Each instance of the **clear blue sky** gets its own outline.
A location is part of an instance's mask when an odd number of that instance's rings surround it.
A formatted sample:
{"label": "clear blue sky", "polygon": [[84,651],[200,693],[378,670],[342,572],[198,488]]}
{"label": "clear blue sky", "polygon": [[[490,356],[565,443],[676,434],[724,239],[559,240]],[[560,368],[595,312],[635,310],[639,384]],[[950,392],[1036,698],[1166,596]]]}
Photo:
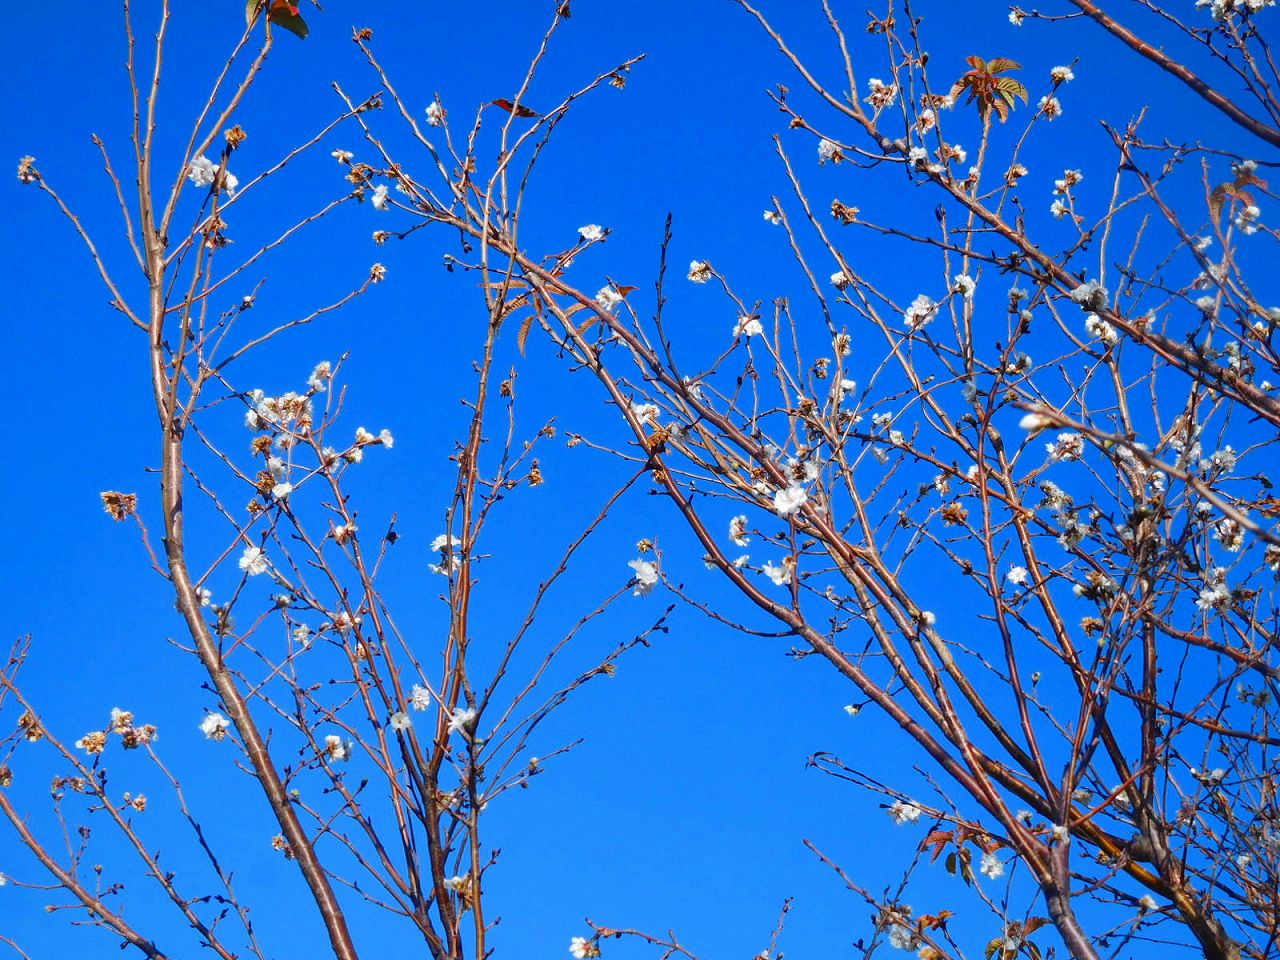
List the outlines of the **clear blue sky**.
{"label": "clear blue sky", "polygon": [[[868,911],[800,843],[808,837],[875,889],[891,880],[919,833],[894,829],[875,799],[805,768],[807,756],[823,749],[911,788],[903,739],[880,717],[847,718],[840,709],[853,695],[824,665],[786,658],[786,641],[741,637],[682,609],[652,647],[629,656],[615,679],[593,685],[541,732],[542,749],[585,734],[583,747],[495,809],[487,842],[504,850],[490,878],[498,955],[562,957],[584,914],[606,924],[674,931],[704,957],[748,957],[764,948],[783,898],[797,898],[782,946],[795,959],[852,956],[852,941],[869,935]],[[153,510],[158,446],[142,337],[112,310],[69,226],[43,196],[10,180],[4,195],[0,287],[8,293],[0,350],[13,458],[0,476],[8,512],[0,601],[4,635],[36,638],[26,686],[69,740],[102,724],[114,705],[161,726],[161,746],[225,847],[250,846],[237,874],[273,956],[307,956],[321,941],[295,874],[272,855],[261,802],[196,728],[202,708],[215,706],[192,662],[165,641],[181,629],[170,600],[130,532],[102,515],[100,489],[137,490]],[[581,223],[603,223],[616,231],[587,269],[650,289],[664,215],[675,213],[674,265],[710,258],[751,300],[788,293],[783,240],[760,220],[770,195],[788,196],[770,136],[778,131],[814,185],[874,212],[904,202],[899,192],[867,193],[847,168],[815,170],[813,143],[789,135],[764,91],[775,82],[800,85],[755,24],[726,0],[578,0],[529,101],[546,105],[596,72],[643,52],[625,91],[602,90],[566,125],[546,163],[531,216],[530,246],[567,247]],[[388,283],[240,373],[239,388],[297,389],[315,362],[349,350],[350,423],[395,430],[396,449],[370,453],[356,488],[371,529],[398,510],[404,534],[387,585],[430,650],[443,622],[425,562],[454,478],[447,458],[465,423],[462,397],[483,322],[473,279],[441,270],[445,236],[375,249],[369,231],[395,226],[361,206],[299,242],[273,269],[260,308],[284,312],[343,290],[376,259],[388,265]],[[123,168],[127,153],[127,95],[118,4],[14,6],[3,44],[12,82],[0,129],[8,163],[31,153],[133,286],[109,186],[88,135],[99,132]],[[1061,122],[1040,139],[1029,164],[1042,187],[1026,191],[1037,214],[1064,166],[1099,169],[1084,190],[1105,190],[1105,137],[1095,120],[1122,124],[1153,96],[1150,133],[1231,139],[1214,116],[1100,33],[1081,25],[1011,27],[1002,4],[917,3],[933,60],[962,69],[967,53],[1020,59],[1034,100],[1046,90],[1049,67],[1079,58]],[[363,3],[356,25],[374,27],[374,45],[409,101],[424,106],[437,91],[456,121],[482,102],[510,95],[553,4],[528,0],[419,5]],[[352,12],[333,1],[304,43],[282,35],[243,123],[251,137],[232,165],[242,180],[335,111],[331,79],[360,97],[377,86],[349,40]],[[556,453],[540,500],[525,492],[510,502],[486,614],[497,637],[511,620],[505,592],[530,590],[519,578],[617,478],[606,458]],[[240,3],[175,9],[161,131],[171,149],[240,25]],[[0,890],[0,929],[40,958],[107,955],[111,941],[40,910],[50,896],[9,886]],[[644,535],[686,545],[660,504],[638,491],[626,515],[609,524],[580,589],[588,597],[626,582],[633,543]],[[600,396],[534,348],[522,383],[528,424],[556,409],[562,431],[604,430]],[[282,212],[341,190],[327,150],[363,148],[355,134],[338,135],[275,196]],[[779,26],[819,63],[836,67],[818,0],[766,3]],[[696,347],[707,328],[723,334],[734,319],[682,289],[674,302],[678,325]],[[607,632],[589,639],[596,654],[661,611],[665,596],[625,603]],[[0,830],[0,871],[34,883],[41,875],[7,832]],[[231,229],[251,233],[276,212],[261,204],[238,213]],[[885,284],[910,285],[911,262],[884,257]],[[553,611],[565,625],[579,614],[580,594],[562,594]],[[680,577],[693,584],[704,571],[688,552]],[[850,33],[861,38],[862,4],[848,4]],[[864,262],[884,254],[861,240],[850,252]],[[609,957],[649,956],[635,945],[608,949]],[[380,956],[399,948],[401,934],[389,929]],[[947,906],[949,880],[941,878],[933,907]],[[175,173],[184,160],[173,148],[165,159]],[[353,923],[373,943],[363,913]],[[39,809],[41,789],[21,793]]]}

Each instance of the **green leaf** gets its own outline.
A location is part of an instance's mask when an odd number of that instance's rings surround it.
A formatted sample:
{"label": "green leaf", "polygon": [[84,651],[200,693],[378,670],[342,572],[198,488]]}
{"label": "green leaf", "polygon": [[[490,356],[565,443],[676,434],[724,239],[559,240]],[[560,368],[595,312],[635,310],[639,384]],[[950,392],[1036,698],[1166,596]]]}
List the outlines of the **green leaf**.
{"label": "green leaf", "polygon": [[1003,94],[1021,97],[1025,104],[1029,99],[1028,93],[1024,85],[1016,79],[1004,77],[996,79],[996,89]]}
{"label": "green leaf", "polygon": [[995,58],[987,63],[987,72],[994,73],[1015,69],[1021,69],[1021,64],[1011,59],[1005,58]]}
{"label": "green leaf", "polygon": [[245,11],[245,16],[246,26],[252,23],[256,13],[261,3],[261,0],[247,0]]}
{"label": "green leaf", "polygon": [[275,24],[303,39],[308,36],[309,30],[305,20],[298,14],[290,12],[286,9],[278,8],[271,12],[269,19]]}

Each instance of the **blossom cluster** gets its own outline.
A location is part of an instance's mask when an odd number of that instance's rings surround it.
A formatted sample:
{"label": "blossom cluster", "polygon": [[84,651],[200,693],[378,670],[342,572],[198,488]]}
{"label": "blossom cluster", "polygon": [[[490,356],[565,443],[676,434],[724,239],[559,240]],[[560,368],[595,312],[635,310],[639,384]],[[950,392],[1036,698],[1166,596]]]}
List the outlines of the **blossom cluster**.
{"label": "blossom cluster", "polygon": [[89,732],[75,742],[75,746],[91,756],[100,754],[105,750],[110,734],[119,735],[124,749],[134,749],[152,743],[158,736],[157,728],[151,724],[135,724],[133,713],[117,707],[111,709],[110,722],[106,729]]}
{"label": "blossom cluster", "polygon": [[234,196],[239,186],[238,178],[228,170],[220,168],[205,156],[201,155],[196,157],[190,161],[187,167],[187,178],[194,185],[198,187],[205,187],[216,186],[220,190],[224,190],[230,196]]}

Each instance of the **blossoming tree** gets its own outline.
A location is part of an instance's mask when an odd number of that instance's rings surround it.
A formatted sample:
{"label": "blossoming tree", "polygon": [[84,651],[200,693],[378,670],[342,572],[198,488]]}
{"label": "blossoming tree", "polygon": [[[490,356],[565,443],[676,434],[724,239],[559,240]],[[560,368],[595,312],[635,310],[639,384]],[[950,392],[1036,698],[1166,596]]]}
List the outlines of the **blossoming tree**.
{"label": "blossoming tree", "polygon": [[[646,469],[715,568],[758,613],[850,681],[852,715],[870,707],[892,716],[948,785],[928,801],[903,795],[833,754],[813,758],[826,771],[885,793],[897,822],[932,821],[920,849],[955,874],[995,878],[1015,864],[1028,901],[986,901],[1003,925],[984,945],[986,957],[1040,956],[1033,934],[1050,924],[1071,956],[1090,959],[1151,942],[1214,958],[1272,955],[1276,928],[1275,582],[1280,556],[1269,470],[1280,422],[1273,334],[1279,320],[1256,249],[1276,236],[1262,224],[1260,163],[1280,141],[1263,3],[1200,3],[1209,10],[1142,20],[1155,36],[1194,40],[1206,64],[1184,63],[1086,0],[1055,14],[1012,9],[1014,26],[1087,19],[1163,70],[1175,96],[1191,91],[1232,123],[1219,144],[1184,142],[1185,130],[1148,135],[1141,118],[1103,129],[1112,153],[1109,169],[1065,169],[1047,191],[1023,160],[1049,124],[1064,122],[1072,64],[1033,82],[1012,59],[970,56],[965,71],[929,59],[929,36],[907,3],[862,22],[864,41],[825,3],[840,70],[826,81],[751,2],[738,0],[799,77],[799,93],[779,84],[772,96],[792,131],[775,146],[791,190],[763,211],[800,267],[802,287],[753,304],[708,259],[691,262],[686,280],[715,290],[724,316],[722,350],[709,356],[681,349],[688,294],[673,292],[665,251],[653,298],[638,302],[637,283],[577,281],[609,232],[588,224],[573,247],[552,255],[527,250],[516,235],[531,166],[576,99],[603,82],[624,83],[624,66],[541,114],[512,99],[497,164],[458,149],[449,159],[462,174],[432,186],[361,117],[414,214],[457,230],[474,245],[488,309],[524,338],[540,329],[577,370],[592,373],[632,436],[617,454]],[[934,959],[973,949],[950,936],[947,905],[913,910],[904,888],[877,895],[832,863],[876,911],[876,930],[892,945]],[[690,603],[750,629],[751,615],[711,609],[680,581],[687,556],[636,569]],[[860,231],[918,265],[915,290],[863,263]],[[814,195],[801,156],[849,170],[837,196]],[[900,193],[899,219],[870,218],[844,198],[880,190]],[[1106,192],[1082,201],[1084,178],[1111,178]],[[935,206],[936,228],[903,211]],[[1220,88],[1200,77],[1215,66],[1228,69]],[[634,279],[634,267],[608,263],[608,273]]]}
{"label": "blossoming tree", "polygon": [[[157,423],[158,482],[140,493],[106,490],[100,496],[108,517],[136,529],[153,571],[171,594],[186,634],[177,645],[204,670],[204,703],[183,699],[180,719],[221,749],[222,795],[191,799],[158,740],[164,726],[121,706],[103,710],[100,728],[68,735],[20,683],[32,639],[15,643],[0,673],[0,706],[10,725],[0,742],[0,810],[9,832],[49,881],[0,877],[7,884],[57,891],[57,908],[148,957],[185,956],[194,944],[220,957],[267,956],[253,901],[235,881],[244,850],[226,849],[205,830],[199,808],[234,803],[269,809],[278,831],[270,843],[279,858],[295,866],[334,956],[355,959],[360,951],[348,917],[363,908],[398,917],[435,958],[485,957],[492,918],[484,911],[483,880],[497,854],[483,845],[480,820],[490,800],[530,782],[576,742],[552,743],[533,757],[534,730],[580,686],[613,672],[616,659],[663,625],[664,612],[599,656],[578,652],[578,639],[604,621],[615,598],[634,592],[624,577],[557,627],[543,608],[628,483],[595,505],[548,567],[501,591],[505,610],[523,606],[497,649],[473,655],[478,576],[474,566],[507,504],[542,482],[537,452],[557,431],[547,422],[527,437],[516,427],[516,372],[495,366],[496,321],[478,348],[466,426],[448,460],[455,479],[448,504],[430,513],[443,531],[431,541],[421,589],[440,595],[445,615],[401,625],[381,585],[400,536],[395,515],[362,515],[351,477],[394,448],[395,436],[349,422],[342,358],[291,370],[290,389],[269,392],[240,380],[241,373],[280,380],[278,359],[254,362],[322,317],[360,298],[387,276],[381,263],[357,267],[345,292],[291,316],[262,293],[261,267],[300,232],[318,229],[346,204],[387,205],[387,187],[365,189],[371,171],[339,148],[328,162],[349,173],[331,199],[285,223],[277,207],[260,217],[275,233],[249,252],[237,252],[228,224],[288,166],[318,150],[325,137],[379,104],[377,96],[343,110],[252,178],[231,172],[247,133],[236,121],[282,28],[301,37],[309,31],[298,7],[279,2],[249,3],[243,33],[189,124],[179,161],[158,135],[171,10],[162,1],[149,66],[136,59],[140,14],[124,4],[133,113],[127,173],[96,138],[126,231],[118,246],[96,241],[31,156],[20,159],[18,181],[47,195],[82,240],[115,309],[136,331],[138,352],[147,358]],[[42,762],[54,768],[51,803],[31,804]],[[115,788],[121,780],[153,783],[165,796]],[[159,805],[169,814],[167,833],[141,816]],[[16,941],[0,936],[0,942],[27,957]],[[657,581],[638,569],[643,590]]]}
{"label": "blossoming tree", "polygon": [[[540,770],[520,757],[540,718],[644,635],[523,709],[542,669],[499,707],[506,657],[479,680],[468,663],[468,624],[480,532],[508,493],[541,481],[537,462],[509,428],[496,456],[483,440],[493,404],[514,403],[514,376],[493,365],[498,342],[551,352],[610,402],[618,430],[585,439],[622,490],[643,482],[664,499],[696,549],[677,553],[643,540],[621,593],[660,594],[748,633],[771,633],[848,681],[847,714],[880,711],[910,738],[929,790],[828,752],[811,758],[821,771],[882,796],[887,818],[919,834],[918,854],[894,889],[877,891],[815,845],[815,854],[872,911],[858,950],[908,950],[923,958],[1169,955],[1266,958],[1277,953],[1280,830],[1276,805],[1276,586],[1280,549],[1270,471],[1280,420],[1268,257],[1263,166],[1280,143],[1278,78],[1264,32],[1271,3],[1217,0],[1174,14],[1134,1],[1127,24],[1089,0],[1065,0],[1058,11],[1011,9],[1009,22],[1026,30],[1100,29],[1169,85],[1152,96],[1196,97],[1224,120],[1219,142],[1192,141],[1190,132],[1103,123],[1108,165],[1043,171],[1030,160],[1048,130],[1105,114],[1071,102],[1074,63],[1034,78],[1010,57],[930,58],[930,28],[903,2],[858,21],[823,0],[837,66],[832,77],[796,52],[765,9],[735,1],[800,80],[771,93],[788,129],[773,144],[787,186],[762,213],[801,281],[757,303],[712,257],[669,271],[670,218],[656,279],[607,258],[610,229],[587,223],[567,248],[528,249],[535,168],[583,99],[625,83],[637,60],[611,66],[534,108],[528,95],[571,10],[559,3],[521,86],[481,107],[404,100],[366,30],[354,38],[382,88],[374,99],[344,98],[338,122],[364,134],[361,152],[334,152],[347,182],[338,204],[361,201],[390,216],[378,242],[444,230],[460,240],[449,269],[483,291],[474,417],[456,452],[457,488],[432,574],[448,584],[449,640],[431,668],[392,618],[375,580],[396,528],[366,546],[342,482],[364,455],[392,445],[390,433],[338,432],[340,364],[321,364],[295,392],[273,395],[230,383],[232,362],[384,279],[377,265],[348,295],[260,336],[233,338],[252,294],[220,314],[216,298],[259,254],[226,266],[224,212],[278,167],[243,185],[229,174],[239,136],[232,117],[255,67],[222,110],[202,113],[170,194],[139,193],[135,252],[149,282],[139,308],[101,267],[116,306],[146,333],[163,442],[161,547],[151,549],[218,699],[201,728],[241,750],[280,826],[279,849],[299,866],[337,957],[358,955],[333,878],[364,870],[384,903],[419,929],[433,958],[484,957],[488,932],[479,818],[488,800]],[[14,679],[26,649],[18,647],[3,687],[20,714],[11,745],[48,738],[70,769],[57,790],[86,795],[144,855],[126,809],[107,796],[101,758],[116,745],[153,751],[153,730],[122,711],[74,745],[53,735]],[[49,850],[2,791],[0,811],[91,920],[153,957],[160,949]],[[692,958],[675,936],[594,924],[569,942],[574,957],[598,956],[620,938]],[[196,566],[186,532],[184,487],[204,495],[229,532]],[[389,785],[393,830],[376,821],[341,766],[359,748]],[[959,876],[990,922],[970,941],[927,878],[938,869]],[[203,940],[228,957],[215,924],[156,867],[154,879]],[[251,466],[225,441],[215,419],[233,406],[254,435]],[[174,210],[193,184],[206,199],[195,229],[175,241]],[[204,593],[209,571],[235,564],[243,574],[230,602]],[[732,591],[729,603],[710,602],[686,571],[706,564]],[[720,316],[718,347],[691,346],[685,316]],[[262,733],[263,716],[276,716],[297,746],[289,765]],[[107,510],[148,530],[132,494],[106,493]],[[248,514],[223,505],[222,482],[254,490]],[[325,807],[289,791],[302,775],[325,782]],[[286,631],[287,654],[269,653],[254,638],[270,624]],[[140,182],[151,182],[148,127],[135,127]],[[883,214],[865,214],[852,200],[882,192],[897,199]],[[252,929],[226,875],[226,900],[252,946]],[[62,203],[30,159],[18,175]],[[250,587],[267,577],[273,592],[248,614]],[[273,3],[266,13],[287,28],[301,12]],[[884,248],[911,267],[882,271]]]}

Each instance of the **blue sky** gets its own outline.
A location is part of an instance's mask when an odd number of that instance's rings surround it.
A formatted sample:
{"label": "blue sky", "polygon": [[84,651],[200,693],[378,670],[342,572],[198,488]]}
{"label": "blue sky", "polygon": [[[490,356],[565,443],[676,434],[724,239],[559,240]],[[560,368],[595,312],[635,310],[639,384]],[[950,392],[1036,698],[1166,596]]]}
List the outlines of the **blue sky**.
{"label": "blue sky", "polygon": [[[651,647],[630,654],[616,678],[591,685],[542,731],[544,748],[584,735],[587,743],[494,811],[489,842],[504,850],[490,881],[499,955],[561,956],[584,915],[611,925],[674,931],[703,956],[750,956],[764,948],[783,898],[797,898],[782,945],[792,957],[853,956],[851,943],[869,935],[868,909],[801,845],[808,837],[875,890],[892,880],[916,835],[894,829],[875,799],[805,767],[809,754],[828,750],[907,788],[920,785],[904,759],[905,740],[878,716],[845,717],[850,690],[818,662],[787,658],[787,641],[739,635],[683,609]],[[320,942],[294,875],[265,845],[274,831],[247,785],[195,728],[202,708],[215,706],[192,662],[166,641],[181,629],[170,600],[131,533],[102,515],[100,489],[137,490],[153,509],[158,446],[142,336],[112,311],[68,225],[43,195],[11,181],[5,196],[0,286],[10,293],[0,348],[14,458],[0,477],[9,512],[0,601],[5,635],[35,637],[25,686],[69,740],[101,724],[114,705],[161,725],[161,746],[228,850],[249,845],[238,873],[273,956],[303,955]],[[664,216],[674,213],[673,264],[708,258],[752,301],[783,294],[795,278],[779,236],[760,220],[770,196],[788,193],[770,138],[778,132],[819,195],[834,191],[873,215],[896,209],[925,223],[933,205],[910,209],[910,186],[815,166],[813,138],[790,134],[764,91],[777,82],[801,86],[753,21],[725,0],[579,0],[529,98],[536,107],[635,54],[646,54],[624,91],[602,90],[580,107],[542,166],[527,217],[530,248],[563,249],[584,222],[612,227],[610,241],[578,269],[651,289]],[[430,638],[442,622],[424,546],[439,531],[453,475],[448,458],[465,423],[468,374],[483,322],[473,278],[442,270],[447,236],[374,248],[369,231],[395,227],[355,205],[277,258],[257,309],[285,314],[345,290],[376,260],[386,263],[390,279],[359,302],[246,365],[235,380],[240,389],[297,390],[315,362],[347,351],[348,421],[396,431],[396,449],[371,453],[354,488],[371,529],[397,511],[404,536],[386,581],[406,621]],[[88,134],[99,132],[123,169],[128,151],[123,39],[117,5],[77,4],[74,13],[32,4],[11,9],[5,60],[21,83],[0,119],[0,137],[11,160],[29,152],[136,292],[109,185]],[[1061,167],[1100,165],[1084,192],[1107,189],[1104,118],[1119,126],[1150,100],[1149,131],[1231,141],[1220,120],[1086,24],[1010,26],[1003,4],[917,3],[933,62],[962,67],[967,53],[1020,59],[1035,102],[1052,66],[1078,59],[1063,118],[1039,139],[1029,163],[1042,185],[1028,205],[1046,210]],[[527,0],[445,5],[362,4],[358,25],[374,27],[374,46],[408,102],[425,106],[437,92],[455,120],[514,89],[551,6]],[[363,97],[377,86],[349,39],[350,13],[337,5],[309,15],[313,35],[304,43],[282,35],[242,122],[251,137],[232,163],[242,180],[336,111],[330,80]],[[619,477],[606,457],[557,448],[542,495],[524,490],[503,507],[485,616],[493,636],[510,627],[509,596],[531,590],[530,575]],[[236,3],[226,11],[175,10],[160,133],[170,176],[178,175],[185,123],[241,26]],[[608,525],[574,588],[554,597],[551,618],[571,624],[581,600],[625,584],[634,541],[655,536],[676,556],[689,541],[642,487]],[[535,344],[522,370],[523,424],[556,414],[561,431],[609,431],[602,397]],[[363,148],[354,130],[338,135],[231,223],[242,240],[342,189],[328,150]],[[108,941],[41,910],[49,895],[10,886],[0,892],[0,928],[39,958],[105,950]],[[819,4],[789,0],[765,6],[782,31],[829,69],[837,68]],[[690,350],[705,349],[734,319],[683,288],[672,304]],[[656,617],[668,600],[658,594],[623,604],[577,665]],[[859,239],[848,255],[882,264],[886,288],[910,288],[916,263]],[[36,883],[40,875],[9,834],[0,831],[0,871]],[[367,943],[398,950],[401,935],[358,909],[353,922]],[[938,879],[933,907],[948,905],[956,881]],[[704,571],[689,552],[682,577],[693,584]],[[648,956],[633,944],[610,948],[608,956]],[[697,583],[704,595],[730,605],[711,582]],[[861,34],[861,6],[851,5],[851,34]]]}

